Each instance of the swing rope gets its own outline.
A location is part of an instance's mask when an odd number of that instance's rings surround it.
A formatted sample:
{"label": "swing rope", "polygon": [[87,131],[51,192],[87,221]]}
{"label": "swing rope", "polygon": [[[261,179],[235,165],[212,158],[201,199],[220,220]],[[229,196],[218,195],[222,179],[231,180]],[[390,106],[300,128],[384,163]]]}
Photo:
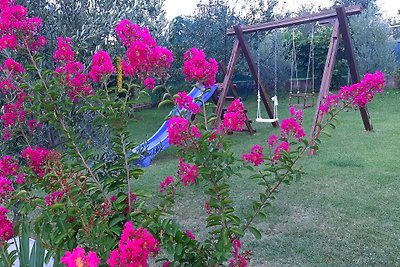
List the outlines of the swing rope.
{"label": "swing rope", "polygon": [[294,81],[293,77],[295,76],[297,90],[297,94],[301,93],[300,92],[300,89],[298,76],[297,59],[296,47],[295,40],[295,31],[293,28],[292,35],[292,42],[291,61],[291,68],[290,87],[290,94],[293,94],[293,87]]}
{"label": "swing rope", "polygon": [[278,112],[277,107],[278,109],[277,88],[277,55],[276,36],[276,32],[274,35],[274,75],[275,73],[274,82],[274,95],[271,99],[273,102],[273,118],[271,119],[266,119],[262,118],[261,113],[261,96],[260,89],[261,91],[260,82],[260,53],[258,48],[257,50],[257,72],[258,78],[257,85],[258,89],[257,100],[257,107],[256,122],[267,122],[272,123],[278,121]]}
{"label": "swing rope", "polygon": [[311,35],[311,39],[309,53],[308,63],[307,68],[306,83],[305,88],[305,92],[303,93],[307,94],[307,92],[309,85],[309,81],[310,67],[311,69],[312,81],[311,85],[312,93],[313,95],[315,92],[315,54],[314,50],[315,46],[314,41],[314,36],[315,28],[313,24]]}

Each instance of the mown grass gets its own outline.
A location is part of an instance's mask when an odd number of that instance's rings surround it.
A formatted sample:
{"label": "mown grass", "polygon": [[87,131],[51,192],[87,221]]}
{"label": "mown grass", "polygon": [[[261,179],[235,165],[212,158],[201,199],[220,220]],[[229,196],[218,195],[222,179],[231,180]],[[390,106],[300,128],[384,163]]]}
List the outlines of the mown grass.
{"label": "mown grass", "polygon": [[[341,124],[335,130],[331,130],[332,138],[322,137],[323,142],[317,156],[303,158],[302,163],[306,172],[301,181],[282,187],[272,206],[268,211],[268,219],[256,221],[256,226],[262,230],[263,236],[261,240],[254,240],[251,234],[245,236],[246,248],[253,252],[251,266],[400,266],[400,174],[399,170],[400,160],[400,107],[400,90],[389,90],[381,95],[377,95],[369,108],[375,132],[365,132],[359,112],[349,111],[340,115]],[[178,198],[175,212],[177,219],[181,221],[183,226],[191,230],[201,239],[205,214],[202,209],[204,201],[200,188],[189,187],[182,190],[185,196]],[[176,173],[177,161],[176,148],[170,148],[156,157],[151,167],[147,168],[144,176],[137,183],[157,194],[159,183],[165,176]],[[232,135],[233,151],[238,156],[247,151],[256,143],[264,145],[269,134],[278,132],[270,124],[253,124],[258,132],[253,136],[245,132]],[[132,125],[139,142],[153,134],[157,130],[168,110],[164,109],[148,110],[138,113],[140,120]],[[241,178],[234,177],[231,182],[233,197],[236,201],[239,212],[244,213],[249,210],[249,200],[257,196],[257,186],[245,176]],[[244,102],[250,117],[255,118],[256,105],[255,96]],[[305,129],[309,131],[314,110],[309,108],[305,112]],[[287,116],[287,99],[280,99],[280,119]]]}

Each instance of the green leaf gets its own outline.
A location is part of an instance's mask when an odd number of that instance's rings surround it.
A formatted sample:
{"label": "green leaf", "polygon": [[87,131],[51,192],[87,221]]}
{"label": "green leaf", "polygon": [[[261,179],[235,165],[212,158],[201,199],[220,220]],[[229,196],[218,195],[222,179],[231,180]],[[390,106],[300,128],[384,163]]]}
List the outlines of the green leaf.
{"label": "green leaf", "polygon": [[262,236],[260,231],[254,227],[250,226],[249,229],[249,231],[253,234],[255,238],[259,240],[259,238],[260,240]]}
{"label": "green leaf", "polygon": [[166,106],[173,106],[174,104],[174,102],[169,99],[164,99],[166,100],[161,101],[158,106],[160,108]]}
{"label": "green leaf", "polygon": [[138,196],[148,198],[152,197],[152,193],[151,195],[150,191],[142,189],[137,189],[139,190],[135,190],[133,193]]}
{"label": "green leaf", "polygon": [[322,133],[328,136],[328,137],[332,137],[332,136],[329,132],[325,131],[320,132]]}
{"label": "green leaf", "polygon": [[93,166],[92,170],[95,172],[101,168],[107,165],[106,164],[105,162],[100,162],[102,163],[97,163],[97,164]]}
{"label": "green leaf", "polygon": [[183,245],[181,243],[177,243],[179,244],[176,244],[175,249],[175,254],[179,256],[182,255],[183,251]]}

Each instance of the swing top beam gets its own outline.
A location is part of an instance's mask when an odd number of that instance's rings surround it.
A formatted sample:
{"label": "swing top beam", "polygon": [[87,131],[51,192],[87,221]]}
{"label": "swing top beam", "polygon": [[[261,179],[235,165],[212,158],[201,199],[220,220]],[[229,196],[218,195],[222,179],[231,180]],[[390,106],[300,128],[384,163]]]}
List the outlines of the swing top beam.
{"label": "swing top beam", "polygon": [[[330,11],[325,11],[315,14],[286,19],[278,21],[269,22],[256,24],[252,25],[242,26],[241,28],[243,33],[250,33],[260,31],[272,30],[273,29],[282,28],[314,22],[321,21],[325,21],[337,18],[337,14],[335,10],[328,10]],[[360,14],[362,10],[362,6],[355,6],[345,7],[345,14],[348,16]],[[235,29],[229,29],[226,33],[228,36],[235,35]]]}

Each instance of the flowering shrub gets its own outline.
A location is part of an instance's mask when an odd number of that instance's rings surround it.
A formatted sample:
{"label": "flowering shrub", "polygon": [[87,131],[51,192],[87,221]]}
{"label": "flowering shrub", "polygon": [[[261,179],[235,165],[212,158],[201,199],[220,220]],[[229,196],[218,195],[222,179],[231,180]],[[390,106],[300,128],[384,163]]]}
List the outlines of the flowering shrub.
{"label": "flowering shrub", "polygon": [[67,251],[61,260],[61,263],[68,267],[78,267],[82,266],[93,267],[98,267],[100,263],[100,259],[97,256],[95,252],[88,252],[86,256],[85,249],[78,247],[71,252]]}
{"label": "flowering shrub", "polygon": [[145,229],[141,228],[135,229],[132,224],[132,222],[127,222],[122,232],[120,240],[118,244],[118,248],[112,251],[109,258],[107,262],[110,267],[138,267],[147,265],[147,261],[150,255],[155,255],[159,250],[159,242]]}
{"label": "flowering shrub", "polygon": [[[250,152],[242,155],[242,160],[236,159],[230,150],[225,135],[229,132],[242,130],[245,118],[243,104],[237,99],[229,106],[220,125],[214,125],[207,119],[203,100],[204,123],[191,116],[201,113],[200,102],[181,91],[174,98],[179,113],[168,120],[169,144],[179,147],[180,153],[176,176],[167,176],[160,184],[159,195],[148,203],[149,192],[132,186],[132,179],[139,179],[144,171],[133,164],[139,157],[131,152],[135,145],[128,130],[131,100],[135,88],[151,89],[168,78],[167,70],[174,58],[168,49],[158,46],[148,30],[126,20],[121,21],[116,28],[116,34],[126,49],[126,54],[120,65],[114,66],[107,52],[99,51],[94,54],[89,72],[82,63],[78,61],[73,49],[73,40],[67,37],[60,37],[53,56],[56,66],[54,71],[41,69],[40,49],[47,42],[39,33],[42,21],[38,18],[28,18],[27,9],[10,0],[2,0],[0,4],[0,50],[5,50],[14,58],[7,58],[2,65],[0,79],[1,92],[5,101],[1,117],[2,138],[15,145],[19,153],[1,155],[0,164],[0,244],[2,266],[11,267],[14,257],[6,252],[7,242],[24,227],[30,229],[57,262],[69,266],[147,266],[150,259],[161,266],[249,266],[250,251],[242,251],[242,239],[247,231],[260,238],[261,233],[251,225],[256,217],[265,215],[265,208],[270,205],[272,196],[283,182],[288,183],[303,173],[295,163],[310,148],[315,149],[318,135],[344,109],[352,105],[357,108],[367,104],[384,85],[383,73],[367,74],[359,84],[342,88],[337,95],[329,95],[321,106],[321,112],[326,114],[326,120],[314,135],[307,137],[302,126],[302,111],[290,109],[291,118],[282,121],[280,136],[271,135],[264,145],[254,145]],[[170,218],[171,208],[182,186],[199,186],[204,191],[207,234],[199,238]],[[230,194],[229,179],[244,167],[255,171],[251,178],[259,181],[259,197],[251,203],[252,210],[244,217],[239,216]],[[206,59],[203,51],[193,48],[185,54],[184,72],[187,80],[194,82],[203,93],[216,81],[217,65],[214,59]],[[99,124],[110,132],[111,152],[105,151],[80,135],[74,120],[88,113],[94,117],[93,124]],[[48,127],[59,135],[63,145],[58,147],[49,147],[39,141],[38,129]],[[117,87],[112,86],[112,76],[117,69],[118,74]]]}

